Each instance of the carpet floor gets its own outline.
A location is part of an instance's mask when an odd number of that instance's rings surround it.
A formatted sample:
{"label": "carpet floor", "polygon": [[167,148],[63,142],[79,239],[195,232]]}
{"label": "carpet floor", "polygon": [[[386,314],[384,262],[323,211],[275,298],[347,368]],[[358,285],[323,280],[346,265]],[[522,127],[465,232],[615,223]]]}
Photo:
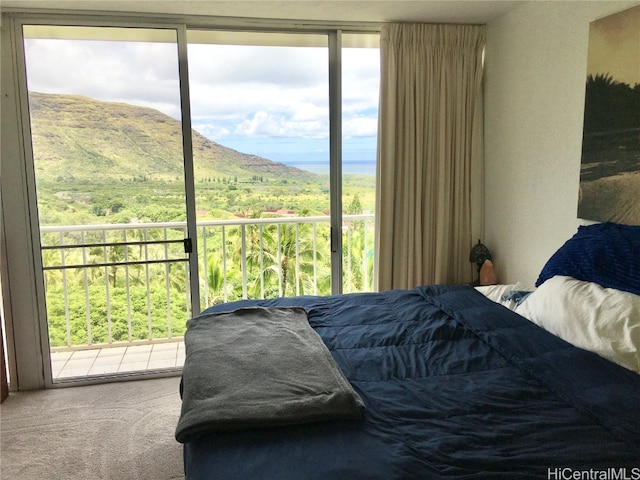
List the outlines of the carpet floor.
{"label": "carpet floor", "polygon": [[182,447],[173,437],[180,410],[179,377],[164,378],[28,392],[12,393],[0,408],[0,478],[16,480],[112,480],[169,480],[183,478]]}

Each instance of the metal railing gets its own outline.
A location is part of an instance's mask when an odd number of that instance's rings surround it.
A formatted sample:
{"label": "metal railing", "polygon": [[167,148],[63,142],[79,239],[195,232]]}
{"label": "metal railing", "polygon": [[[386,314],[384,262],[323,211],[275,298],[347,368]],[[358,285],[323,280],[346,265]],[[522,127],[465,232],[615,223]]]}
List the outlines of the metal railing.
{"label": "metal railing", "polygon": [[[183,336],[190,313],[188,266],[183,242],[187,235],[186,222],[50,226],[41,227],[42,254],[46,286],[49,333],[52,349],[77,349],[169,341]],[[309,217],[240,218],[229,220],[206,220],[197,222],[200,297],[202,306],[239,299],[330,293],[330,237],[329,216]],[[347,292],[371,290],[373,261],[374,215],[344,215],[343,220],[343,290]]]}

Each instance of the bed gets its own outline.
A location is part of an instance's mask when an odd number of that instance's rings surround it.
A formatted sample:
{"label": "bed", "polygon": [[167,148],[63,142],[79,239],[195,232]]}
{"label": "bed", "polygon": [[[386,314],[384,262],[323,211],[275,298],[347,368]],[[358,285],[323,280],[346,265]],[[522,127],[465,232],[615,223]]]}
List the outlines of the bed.
{"label": "bed", "polygon": [[[175,437],[184,444],[185,477],[191,480],[214,479],[310,479],[573,478],[640,478],[640,257],[640,228],[605,223],[581,227],[547,262],[532,292],[502,286],[487,290],[464,285],[435,285],[406,290],[318,297],[310,296],[217,304],[190,321],[185,339],[186,357],[181,386],[183,406]],[[300,385],[309,366],[311,384]],[[274,371],[279,357],[285,362],[280,372]],[[273,398],[266,411],[259,400]],[[320,376],[331,379],[331,386],[324,385]],[[281,383],[287,398],[279,400]]]}

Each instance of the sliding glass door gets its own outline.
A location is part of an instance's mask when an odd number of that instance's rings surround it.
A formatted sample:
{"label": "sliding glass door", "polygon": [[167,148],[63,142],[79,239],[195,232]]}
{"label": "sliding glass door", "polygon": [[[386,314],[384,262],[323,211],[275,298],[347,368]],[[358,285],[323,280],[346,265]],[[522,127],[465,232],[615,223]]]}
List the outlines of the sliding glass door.
{"label": "sliding glass door", "polygon": [[338,31],[285,33],[154,27],[67,26],[30,23],[22,25],[28,106],[27,151],[33,151],[33,181],[29,188],[37,210],[45,305],[42,328],[50,356],[51,382],[179,370],[184,357],[182,341],[187,319],[212,304],[240,299],[372,290],[375,195],[375,152],[377,117],[378,35],[344,34]]}
{"label": "sliding glass door", "polygon": [[376,164],[380,65],[379,34],[343,34],[341,54],[342,140],[341,171],[342,175],[341,201],[343,214],[342,231],[343,292],[373,291],[374,269],[374,249]]}
{"label": "sliding glass door", "polygon": [[[373,283],[373,236],[375,204],[375,168],[379,65],[379,35],[350,34],[341,36],[342,46],[331,60],[330,34],[187,30],[189,77],[194,144],[194,164],[200,252],[201,300],[205,305],[242,298],[263,298],[309,294],[317,295],[371,290]],[[332,136],[331,121],[343,126]]]}
{"label": "sliding glass door", "polygon": [[206,274],[201,300],[207,305],[242,298],[266,298],[307,294],[331,294],[331,275],[329,159],[329,56],[327,35],[188,30],[187,34],[192,118],[194,133],[194,160],[201,268]]}
{"label": "sliding glass door", "polygon": [[181,367],[180,343],[191,308],[188,260],[190,241],[188,237],[181,104],[176,29],[43,26],[24,26],[25,60],[42,255],[46,293],[47,324],[54,379],[122,373]]}

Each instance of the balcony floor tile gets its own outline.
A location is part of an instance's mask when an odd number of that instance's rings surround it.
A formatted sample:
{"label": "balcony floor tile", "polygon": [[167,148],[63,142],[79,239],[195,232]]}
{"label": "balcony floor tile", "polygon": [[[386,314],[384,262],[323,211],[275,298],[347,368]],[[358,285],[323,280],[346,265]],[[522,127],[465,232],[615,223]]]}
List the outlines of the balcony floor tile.
{"label": "balcony floor tile", "polygon": [[52,373],[54,379],[116,373],[144,371],[154,369],[182,367],[184,363],[184,345],[182,341],[164,343],[100,348],[85,350],[56,351],[51,353]]}
{"label": "balcony floor tile", "polygon": [[130,347],[122,346],[124,347],[105,348],[101,349],[98,354],[98,358],[107,357],[118,356],[122,356],[128,351],[126,350]]}
{"label": "balcony floor tile", "polygon": [[150,352],[144,352],[136,353],[138,352],[131,353],[127,352],[124,356],[123,355],[122,362],[132,363],[130,362],[135,362],[148,361],[148,360],[150,356]]}
{"label": "balcony floor tile", "polygon": [[97,348],[99,349],[83,350],[74,351],[72,355],[69,359],[70,361],[73,360],[80,359],[91,360],[96,358],[101,349]]}
{"label": "balcony floor tile", "polygon": [[150,360],[158,360],[171,359],[175,360],[177,357],[177,351],[175,350],[173,351],[159,351],[161,352],[152,351],[152,352],[150,356]]}
{"label": "balcony floor tile", "polygon": [[157,351],[175,351],[181,343],[175,342],[173,343],[162,343],[154,344],[152,347],[152,351],[156,352]]}
{"label": "balcony floor tile", "polygon": [[85,366],[75,367],[66,367],[62,369],[58,378],[77,377],[86,376],[89,374],[90,364]]}

